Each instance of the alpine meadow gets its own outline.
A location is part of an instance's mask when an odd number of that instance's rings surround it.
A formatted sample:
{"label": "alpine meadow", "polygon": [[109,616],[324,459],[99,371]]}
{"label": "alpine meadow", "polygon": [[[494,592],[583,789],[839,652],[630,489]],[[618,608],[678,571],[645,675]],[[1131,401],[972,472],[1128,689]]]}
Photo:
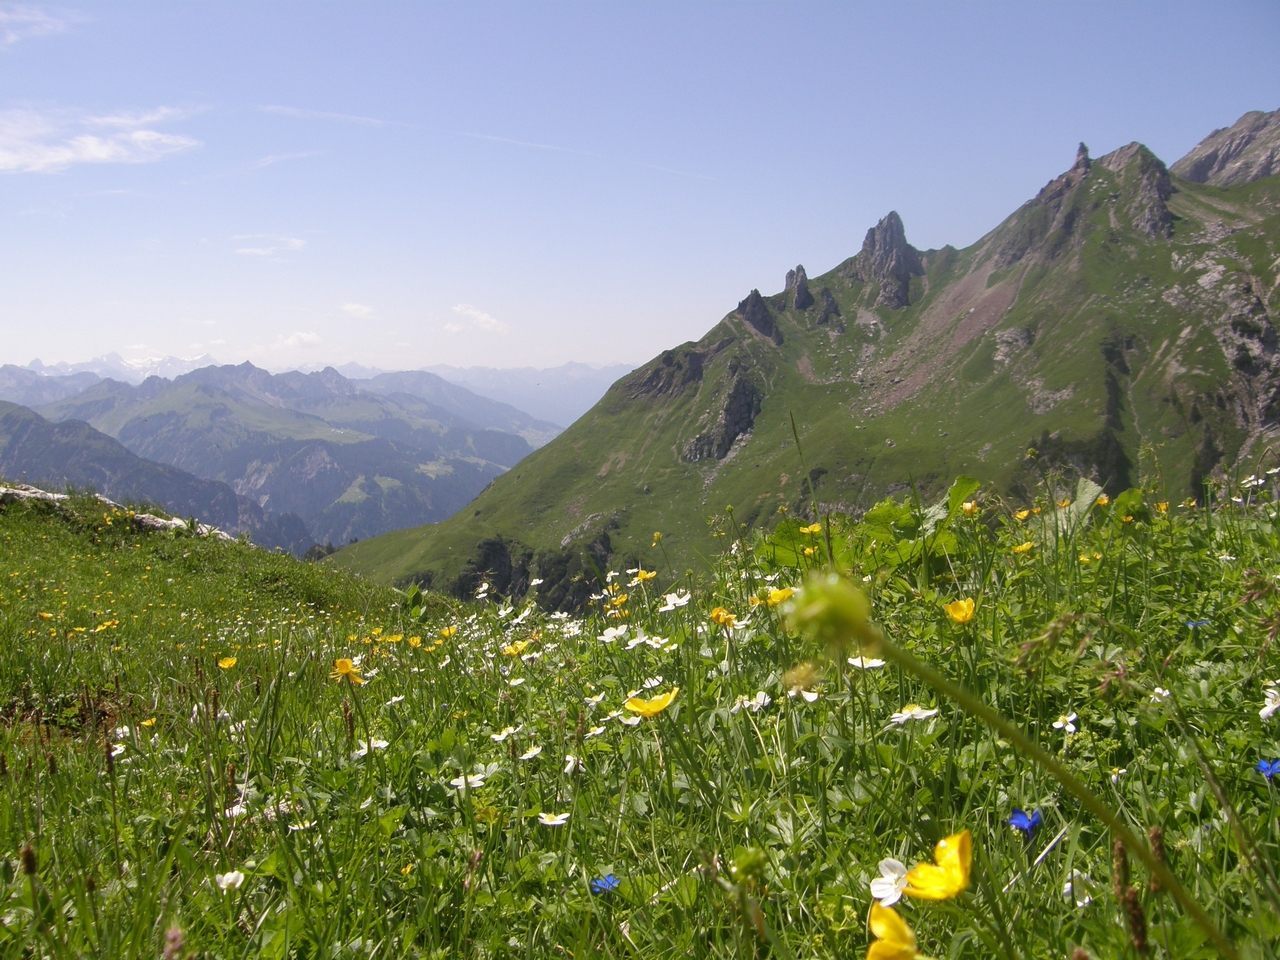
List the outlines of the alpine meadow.
{"label": "alpine meadow", "polygon": [[[1083,143],[1069,168],[970,247],[916,250],[895,211],[868,229],[860,252],[813,278],[797,265],[775,295],[752,289],[704,335],[631,370],[567,429],[423,371],[270,373],[247,362],[129,384],[86,376],[67,389],[17,366],[5,374],[41,411],[3,403],[0,509],[0,957],[29,958],[730,958],[1280,960],[1280,209],[1280,111],[1248,113],[1169,166],[1137,142],[1093,159]],[[279,108],[272,115],[380,131],[379,119]],[[573,150],[476,134],[474,140],[575,155]],[[475,390],[504,374],[477,367]]]}

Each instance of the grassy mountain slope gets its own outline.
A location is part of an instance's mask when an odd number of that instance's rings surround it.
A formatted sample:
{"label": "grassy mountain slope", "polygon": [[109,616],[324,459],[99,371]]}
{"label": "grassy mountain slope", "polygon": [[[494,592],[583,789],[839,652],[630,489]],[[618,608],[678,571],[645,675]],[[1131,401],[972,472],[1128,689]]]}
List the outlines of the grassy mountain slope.
{"label": "grassy mountain slope", "polygon": [[192,516],[232,533],[249,533],[267,546],[280,545],[271,537],[263,510],[253,501],[238,495],[225,483],[202,479],[179,469],[139,457],[112,438],[79,421],[71,420],[55,424],[24,407],[0,401],[0,478],[48,485],[57,490],[67,486],[92,487],[95,491],[119,501],[154,503],[177,516]]}
{"label": "grassy mountain slope", "polygon": [[339,543],[452,515],[490,481],[529,452],[529,443],[513,433],[481,428],[426,400],[401,393],[385,396],[364,391],[333,371],[274,375],[249,365],[204,368],[169,381],[153,377],[136,387],[110,380],[41,409],[52,420],[81,419],[116,438],[135,453],[228,484],[272,514],[291,512],[301,515],[314,539]]}
{"label": "grassy mountain slope", "polygon": [[[591,556],[650,557],[652,532],[663,531],[682,565],[713,546],[706,515],[731,505],[740,524],[768,523],[781,509],[807,511],[810,477],[820,508],[855,512],[912,484],[929,497],[955,474],[968,473],[1017,491],[1049,467],[1088,475],[1113,491],[1128,486],[1143,445],[1155,446],[1171,496],[1199,495],[1204,478],[1255,455],[1275,433],[1280,409],[1274,325],[1280,233],[1280,177],[1224,188],[1172,180],[1161,161],[1135,143],[1094,161],[1082,149],[1075,164],[985,237],[966,249],[918,251],[909,246],[896,213],[869,231],[861,253],[812,281],[797,267],[781,295],[748,297],[700,340],[672,349],[617,382],[588,415],[494,483],[466,510],[442,524],[393,533],[339,552],[331,561],[387,582],[415,578],[463,591],[486,570],[498,586],[518,591],[534,576],[544,580],[539,598],[553,606],[565,602],[574,576],[590,578]],[[806,452],[803,466],[792,436],[793,414]]]}

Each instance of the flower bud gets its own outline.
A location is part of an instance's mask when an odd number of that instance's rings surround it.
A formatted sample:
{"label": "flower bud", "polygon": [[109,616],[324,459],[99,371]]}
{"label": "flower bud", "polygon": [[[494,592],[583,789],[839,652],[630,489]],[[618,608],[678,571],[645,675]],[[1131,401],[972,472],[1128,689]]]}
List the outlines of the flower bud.
{"label": "flower bud", "polygon": [[870,621],[870,603],[864,594],[846,579],[834,573],[815,573],[806,580],[802,589],[784,609],[789,628],[822,642],[834,655],[856,645],[868,652],[875,652],[884,638],[880,628]]}

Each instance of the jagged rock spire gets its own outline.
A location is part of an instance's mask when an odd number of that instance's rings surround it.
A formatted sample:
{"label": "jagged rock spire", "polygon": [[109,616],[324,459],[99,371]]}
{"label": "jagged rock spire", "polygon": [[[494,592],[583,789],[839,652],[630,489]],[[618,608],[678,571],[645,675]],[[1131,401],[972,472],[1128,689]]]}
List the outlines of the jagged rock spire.
{"label": "jagged rock spire", "polygon": [[798,265],[795,269],[787,272],[786,279],[786,292],[793,294],[791,307],[796,310],[802,311],[813,305],[814,299],[808,288],[808,279],[803,265]]}
{"label": "jagged rock spire", "polygon": [[737,312],[747,324],[763,336],[771,340],[777,345],[782,345],[783,338],[765,301],[757,289],[753,289],[746,299],[739,303]]}
{"label": "jagged rock spire", "polygon": [[878,282],[881,288],[875,305],[896,309],[907,305],[911,275],[921,275],[923,271],[919,252],[906,242],[904,224],[896,211],[892,211],[867,232],[861,252],[853,259],[848,272],[853,278],[867,282]]}

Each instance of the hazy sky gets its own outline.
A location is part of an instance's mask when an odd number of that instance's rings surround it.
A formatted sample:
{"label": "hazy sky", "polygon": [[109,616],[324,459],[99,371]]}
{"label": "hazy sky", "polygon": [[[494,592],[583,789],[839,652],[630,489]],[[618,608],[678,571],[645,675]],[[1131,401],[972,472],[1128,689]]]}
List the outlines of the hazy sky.
{"label": "hazy sky", "polygon": [[699,337],[753,287],[775,293],[798,261],[816,276],[859,250],[865,230],[892,208],[902,213],[909,240],[920,248],[971,244],[1071,163],[1080,139],[1098,156],[1136,138],[1171,163],[1216,127],[1230,125],[1246,110],[1280,108],[1280,2],[1248,3],[480,3],[454,4],[347,2],[0,4],[0,362],[81,360],[116,349],[127,356],[202,354],[273,367],[354,361],[399,369],[441,363],[505,366],[644,360],[668,346]]}

